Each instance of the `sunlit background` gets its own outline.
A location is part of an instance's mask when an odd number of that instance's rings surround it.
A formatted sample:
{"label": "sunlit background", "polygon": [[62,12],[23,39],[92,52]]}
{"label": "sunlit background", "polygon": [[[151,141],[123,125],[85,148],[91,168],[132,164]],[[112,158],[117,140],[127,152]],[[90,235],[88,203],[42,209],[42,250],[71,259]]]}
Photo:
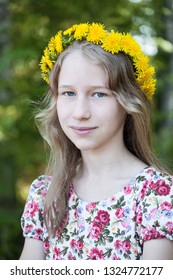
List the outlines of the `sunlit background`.
{"label": "sunlit background", "polygon": [[23,245],[23,240],[20,225],[20,217],[22,213],[29,186],[36,177],[43,174],[46,162],[46,157],[43,142],[34,123],[35,102],[39,101],[47,90],[40,76],[39,63],[42,52],[51,36],[55,34],[57,30],[66,28],[75,23],[97,21],[104,23],[106,27],[116,29],[121,32],[131,32],[141,45],[145,53],[151,57],[152,64],[156,66],[157,86],[157,92],[154,98],[153,115],[153,146],[158,156],[173,170],[173,43],[173,0],[123,0],[119,1],[113,0],[77,0],[73,1],[59,0],[0,0],[0,259],[18,259]]}

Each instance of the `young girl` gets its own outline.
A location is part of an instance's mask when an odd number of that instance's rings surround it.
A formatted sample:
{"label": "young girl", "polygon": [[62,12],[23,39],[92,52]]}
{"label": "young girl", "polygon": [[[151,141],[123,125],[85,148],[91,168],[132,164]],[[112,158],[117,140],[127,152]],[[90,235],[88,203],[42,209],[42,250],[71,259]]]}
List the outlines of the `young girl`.
{"label": "young girl", "polygon": [[150,103],[155,90],[154,68],[149,65],[148,59],[143,53],[139,45],[131,35],[112,31],[107,31],[103,25],[98,23],[86,24],[76,24],[64,32],[60,31],[51,39],[45,51],[40,64],[43,78],[49,85],[49,91],[45,100],[46,106],[37,116],[37,121],[42,135],[50,147],[50,158],[47,175],[41,176],[32,183],[22,218],[22,225],[25,243],[20,259],[45,259],[52,260],[109,259],[120,260],[131,259],[135,260],[144,259],[173,259],[173,177],[165,171],[151,150],[150,137]]}

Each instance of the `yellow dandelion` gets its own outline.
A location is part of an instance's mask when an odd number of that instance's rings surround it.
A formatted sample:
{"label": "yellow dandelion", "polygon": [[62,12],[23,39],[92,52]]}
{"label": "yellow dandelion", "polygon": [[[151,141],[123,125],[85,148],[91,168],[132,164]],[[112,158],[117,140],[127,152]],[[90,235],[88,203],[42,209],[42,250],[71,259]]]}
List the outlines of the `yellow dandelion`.
{"label": "yellow dandelion", "polygon": [[151,100],[153,95],[154,95],[154,94],[156,87],[156,81],[157,80],[153,79],[149,82],[150,81],[146,81],[146,82],[141,84],[141,88],[143,92],[145,92],[148,99]]}
{"label": "yellow dandelion", "polygon": [[141,87],[141,88],[143,91],[147,91],[147,89],[150,93],[151,95],[152,93],[153,92],[154,92],[156,85],[156,79],[151,78],[148,80],[146,79],[147,80],[142,79],[144,80],[141,80],[137,78],[138,82]]}
{"label": "yellow dandelion", "polygon": [[74,34],[75,29],[76,31],[77,24],[74,25],[70,28],[64,31],[63,34],[64,35],[69,35],[70,36],[73,32]]}
{"label": "yellow dandelion", "polygon": [[149,77],[153,76],[155,73],[155,68],[152,66],[150,66],[146,71],[146,76],[149,80]]}
{"label": "yellow dandelion", "polygon": [[78,40],[81,40],[86,37],[88,32],[89,26],[86,22],[85,24],[82,24],[76,25],[76,28],[74,34],[74,38]]}
{"label": "yellow dandelion", "polygon": [[56,50],[55,37],[52,37],[48,44],[48,47],[50,54],[54,56],[56,54]]}
{"label": "yellow dandelion", "polygon": [[131,34],[127,33],[128,34],[123,34],[122,37],[121,41],[122,47],[123,48],[128,48],[129,50],[129,46],[131,43],[132,38]]}
{"label": "yellow dandelion", "polygon": [[144,56],[139,57],[135,63],[136,69],[143,69],[141,68],[146,69],[148,68],[148,64],[149,60],[147,56],[143,55]]}
{"label": "yellow dandelion", "polygon": [[50,53],[49,54],[49,50],[47,46],[44,51],[44,55],[45,57],[49,57]]}
{"label": "yellow dandelion", "polygon": [[62,40],[62,32],[61,31],[59,32],[55,35],[55,48],[58,53],[61,53],[63,51]]}
{"label": "yellow dandelion", "polygon": [[139,45],[132,36],[133,35],[127,34],[122,37],[122,50],[126,53],[133,57],[134,56],[139,56],[141,53],[141,47]]}
{"label": "yellow dandelion", "polygon": [[62,33],[61,31],[53,37],[51,39],[48,44],[48,50],[50,54],[50,55],[55,56],[57,52],[60,53],[63,51],[62,40]]}
{"label": "yellow dandelion", "polygon": [[118,53],[120,50],[121,38],[122,38],[121,34],[117,32],[111,31],[106,37],[104,40],[103,45],[102,43],[102,48],[106,51],[107,51],[113,54]]}
{"label": "yellow dandelion", "polygon": [[43,55],[40,62],[40,68],[43,73],[47,73],[49,70],[48,66],[47,66],[45,57]]}
{"label": "yellow dandelion", "polygon": [[50,58],[48,57],[46,57],[45,61],[47,65],[49,68],[50,69],[52,69],[53,64]]}
{"label": "yellow dandelion", "polygon": [[89,27],[88,35],[86,39],[87,39],[87,41],[95,43],[93,44],[98,44],[102,42],[104,37],[105,37],[106,33],[106,30],[104,29],[104,25],[96,23],[92,23]]}
{"label": "yellow dandelion", "polygon": [[[48,75],[52,68],[56,60],[61,52],[70,45],[76,40],[80,40],[84,39],[96,45],[100,44],[101,48],[109,53],[116,54],[120,52],[124,52],[126,54],[131,57],[135,71],[136,78],[139,85],[142,90],[146,95],[148,99],[151,99],[155,91],[156,85],[156,81],[154,78],[154,67],[149,66],[149,60],[147,56],[145,56],[140,45],[138,43],[132,36],[130,33],[121,33],[113,31],[109,32],[105,29],[104,25],[99,23],[82,23],[80,24],[76,24],[64,31],[60,31],[53,37],[52,37],[44,51],[44,53],[41,59],[40,64],[41,71],[42,77],[48,84],[49,82]],[[112,230],[115,230],[114,226]]]}
{"label": "yellow dandelion", "polygon": [[[138,78],[136,79],[140,81],[140,83],[144,83],[145,81],[149,81],[154,74],[155,70],[154,71],[154,67],[150,66],[150,67],[143,71],[143,70],[138,73]],[[141,69],[143,69],[142,67]]]}
{"label": "yellow dandelion", "polygon": [[52,62],[48,56],[42,56],[40,64],[41,71],[44,73],[47,73],[51,70],[52,66]]}
{"label": "yellow dandelion", "polygon": [[44,79],[49,85],[49,79],[46,75],[46,77],[44,77]]}

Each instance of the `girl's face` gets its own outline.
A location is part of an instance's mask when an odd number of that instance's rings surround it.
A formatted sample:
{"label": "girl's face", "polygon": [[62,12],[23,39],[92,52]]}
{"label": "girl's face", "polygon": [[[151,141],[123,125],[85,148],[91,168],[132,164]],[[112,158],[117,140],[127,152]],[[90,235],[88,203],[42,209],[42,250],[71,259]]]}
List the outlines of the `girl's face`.
{"label": "girl's face", "polygon": [[101,149],[110,148],[114,147],[123,141],[123,131],[126,114],[126,112],[116,99],[109,88],[107,75],[104,69],[94,63],[82,55],[80,51],[76,51],[70,54],[69,54],[63,62],[58,81],[57,113],[61,127],[68,138],[74,143],[76,147],[82,151],[98,151]]}

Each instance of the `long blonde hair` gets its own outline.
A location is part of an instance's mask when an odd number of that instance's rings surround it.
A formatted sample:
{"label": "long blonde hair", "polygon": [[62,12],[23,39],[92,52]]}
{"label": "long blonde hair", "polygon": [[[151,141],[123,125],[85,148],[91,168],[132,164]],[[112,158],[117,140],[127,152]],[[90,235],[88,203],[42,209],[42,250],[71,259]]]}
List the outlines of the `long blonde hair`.
{"label": "long blonde hair", "polygon": [[76,173],[77,168],[82,160],[80,151],[76,147],[67,137],[61,128],[58,118],[56,106],[58,95],[58,78],[62,63],[71,52],[75,51],[79,51],[94,63],[96,63],[105,69],[108,75],[109,81],[109,87],[115,95],[117,99],[126,110],[128,114],[125,122],[124,131],[124,141],[127,149],[146,164],[160,168],[160,162],[155,156],[152,151],[151,144],[150,119],[150,102],[147,98],[144,92],[142,92],[136,80],[134,67],[130,58],[125,53],[112,54],[105,51],[98,46],[85,41],[78,42],[76,41],[60,54],[50,74],[50,89],[44,101],[46,107],[37,114],[36,119],[39,129],[43,137],[50,147],[50,155],[49,162],[46,173],[52,176],[52,180],[46,197],[45,210],[45,217],[50,233],[55,234],[56,230],[61,230],[66,223],[68,218],[68,198],[70,185]]}

